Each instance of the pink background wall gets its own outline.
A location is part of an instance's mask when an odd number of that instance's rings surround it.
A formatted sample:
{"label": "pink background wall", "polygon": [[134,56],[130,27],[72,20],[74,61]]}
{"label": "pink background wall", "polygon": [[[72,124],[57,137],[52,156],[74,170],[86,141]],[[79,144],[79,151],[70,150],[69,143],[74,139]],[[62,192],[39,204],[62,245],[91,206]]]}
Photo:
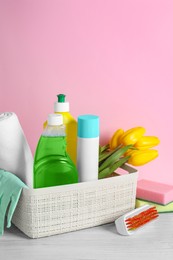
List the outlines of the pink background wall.
{"label": "pink background wall", "polygon": [[102,143],[106,142],[117,128],[127,129],[136,126],[145,126],[148,134],[160,137],[161,143],[158,148],[160,154],[159,158],[149,164],[139,168],[141,177],[173,184],[173,171],[170,164],[172,160],[173,130],[172,116],[173,104],[173,1],[163,0],[120,0],[32,0],[0,0],[0,111],[14,111],[18,116],[33,152],[34,152],[38,139],[42,131],[42,123],[46,120],[47,114],[53,111],[53,104],[58,93],[66,93],[71,105],[71,112],[76,117],[80,114],[89,113],[98,114],[101,119],[101,137]]}

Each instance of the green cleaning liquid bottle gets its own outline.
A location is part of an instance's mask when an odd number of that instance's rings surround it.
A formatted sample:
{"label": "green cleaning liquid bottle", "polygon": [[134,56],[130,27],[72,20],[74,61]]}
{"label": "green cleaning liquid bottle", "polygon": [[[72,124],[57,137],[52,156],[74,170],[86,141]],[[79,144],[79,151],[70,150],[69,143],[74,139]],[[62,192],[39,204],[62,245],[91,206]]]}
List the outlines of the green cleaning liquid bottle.
{"label": "green cleaning liquid bottle", "polygon": [[76,183],[78,182],[78,175],[76,167],[70,158],[66,150],[66,144],[65,127],[63,124],[63,119],[62,115],[58,114],[48,114],[48,123],[41,136],[39,140],[35,154],[34,161],[34,188],[39,188],[53,186],[69,184]]}
{"label": "green cleaning liquid bottle", "polygon": [[[77,122],[70,113],[69,104],[70,103],[65,100],[65,96],[64,94],[61,94],[57,95],[58,99],[54,104],[54,113],[59,114],[61,114],[63,117],[63,124],[65,125],[66,129],[67,150],[67,152],[74,163],[76,166],[77,162]],[[44,129],[47,125],[47,120],[44,124]]]}

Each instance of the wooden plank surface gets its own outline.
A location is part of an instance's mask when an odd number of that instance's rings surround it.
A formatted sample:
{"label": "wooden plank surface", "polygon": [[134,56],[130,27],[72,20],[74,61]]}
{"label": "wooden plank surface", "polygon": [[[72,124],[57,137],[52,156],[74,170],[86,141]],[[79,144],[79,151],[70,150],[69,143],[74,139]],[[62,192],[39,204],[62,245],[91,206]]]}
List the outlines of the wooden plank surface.
{"label": "wooden plank surface", "polygon": [[117,234],[114,223],[102,226],[88,229],[75,232],[43,238],[37,239],[29,239],[14,226],[10,230],[6,229],[4,236],[0,238],[0,260],[77,260],[121,260],[125,259],[142,260],[151,260],[155,259],[160,260],[171,260],[173,256],[173,213],[169,213],[165,214],[160,214],[159,219],[149,224],[131,236],[121,236]]}

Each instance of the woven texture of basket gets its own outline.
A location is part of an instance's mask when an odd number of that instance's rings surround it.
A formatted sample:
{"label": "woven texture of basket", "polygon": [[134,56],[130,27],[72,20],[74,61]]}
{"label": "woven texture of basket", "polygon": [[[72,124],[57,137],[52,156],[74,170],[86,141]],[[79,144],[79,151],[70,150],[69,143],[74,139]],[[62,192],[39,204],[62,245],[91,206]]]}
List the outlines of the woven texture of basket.
{"label": "woven texture of basket", "polygon": [[12,221],[21,231],[31,238],[36,238],[54,235],[96,226],[112,222],[124,213],[134,209],[136,196],[137,171],[126,164],[123,168],[130,173],[125,175],[108,178],[97,181],[60,186],[40,189],[24,189],[14,214]]}

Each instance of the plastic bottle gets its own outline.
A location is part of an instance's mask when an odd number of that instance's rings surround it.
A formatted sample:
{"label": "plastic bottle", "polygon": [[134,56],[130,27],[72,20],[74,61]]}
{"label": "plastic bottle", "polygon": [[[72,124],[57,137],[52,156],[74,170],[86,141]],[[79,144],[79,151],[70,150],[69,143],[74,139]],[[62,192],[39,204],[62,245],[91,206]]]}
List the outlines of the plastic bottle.
{"label": "plastic bottle", "polygon": [[98,169],[99,147],[99,117],[94,115],[82,115],[78,117],[78,129],[77,150],[77,167],[79,176],[79,180],[80,182],[84,182],[98,180]]}
{"label": "plastic bottle", "polygon": [[39,140],[35,154],[34,163],[34,188],[39,188],[53,186],[68,184],[77,183],[78,181],[78,175],[76,167],[70,158],[66,150],[66,144],[65,127],[63,124],[63,119],[62,115],[58,114],[49,114],[48,119],[48,125],[44,130]]}
{"label": "plastic bottle", "polygon": [[[66,102],[65,99],[65,95],[63,94],[59,94],[58,96],[57,94],[58,100],[58,101],[54,103],[54,113],[62,114],[63,118],[63,122],[66,127],[67,147],[67,152],[74,163],[76,166],[77,162],[77,122],[69,112],[69,102]],[[47,124],[47,120],[44,124],[44,126],[45,128]]]}

